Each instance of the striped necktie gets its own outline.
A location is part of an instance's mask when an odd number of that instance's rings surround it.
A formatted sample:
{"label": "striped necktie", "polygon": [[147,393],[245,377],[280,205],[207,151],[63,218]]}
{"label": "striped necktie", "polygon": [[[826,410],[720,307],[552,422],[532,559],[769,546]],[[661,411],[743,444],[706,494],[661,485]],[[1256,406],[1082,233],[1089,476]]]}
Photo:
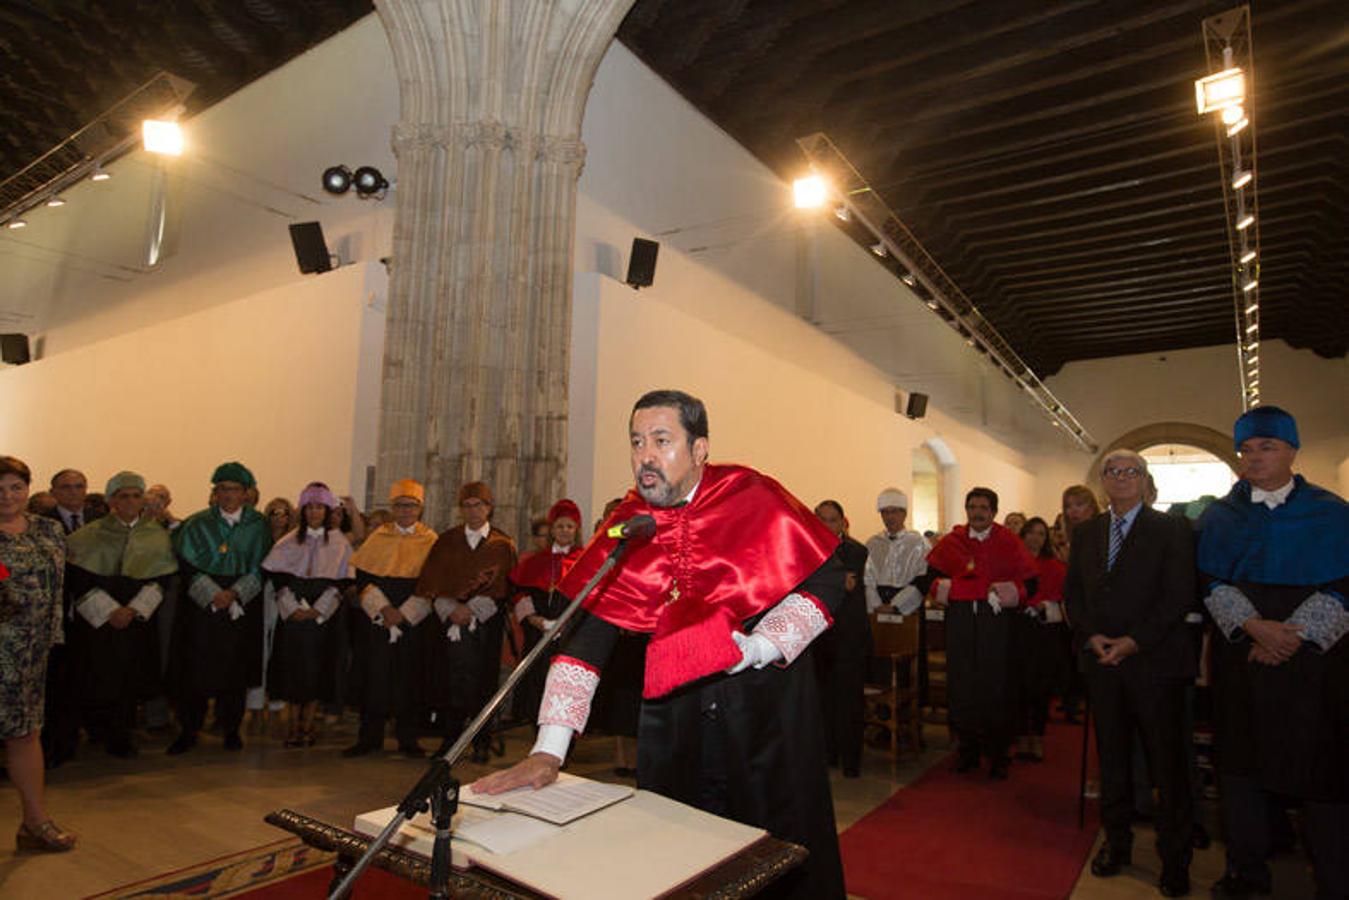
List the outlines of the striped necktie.
{"label": "striped necktie", "polygon": [[1125,519],[1118,517],[1113,517],[1108,550],[1108,569],[1113,570],[1119,552],[1125,537]]}

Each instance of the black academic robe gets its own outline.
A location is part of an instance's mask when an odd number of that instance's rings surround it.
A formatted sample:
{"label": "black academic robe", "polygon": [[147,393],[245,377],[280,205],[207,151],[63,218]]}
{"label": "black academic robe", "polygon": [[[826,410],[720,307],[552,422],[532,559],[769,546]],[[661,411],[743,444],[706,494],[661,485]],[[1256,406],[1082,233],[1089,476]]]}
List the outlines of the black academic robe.
{"label": "black academic robe", "polygon": [[[342,641],[345,622],[340,605],[322,624],[314,619],[299,621],[278,621],[268,669],[268,694],[273,699],[301,703],[317,700],[327,702],[336,698],[336,678],[338,654]],[[348,583],[344,580],[320,578],[305,578],[285,573],[266,572],[267,577],[277,592],[289,587],[297,600],[305,600],[312,604],[331,587],[340,590]]]}
{"label": "black academic robe", "polygon": [[[1216,764],[1221,774],[1254,778],[1264,789],[1299,799],[1342,803],[1349,802],[1349,682],[1349,638],[1342,639],[1324,653],[1306,641],[1289,661],[1274,667],[1247,660],[1253,641],[1244,636],[1232,643],[1216,632],[1209,643],[1215,696]],[[1243,592],[1263,618],[1285,621],[1317,587],[1268,585],[1237,582],[1233,585]],[[1349,577],[1326,587],[1349,596]]]}
{"label": "black academic robe", "polygon": [[831,762],[838,761],[845,770],[857,770],[860,766],[865,714],[863,694],[872,639],[866,604],[864,576],[868,552],[866,546],[846,535],[834,553],[846,575],[853,575],[853,588],[845,592],[835,615],[833,626],[816,640],[816,654],[823,706],[827,755]]}
{"label": "black academic robe", "polygon": [[[157,696],[161,686],[156,610],[149,620],[135,618],[123,629],[116,629],[106,623],[95,630],[77,610],[68,623],[67,642],[71,653],[76,694],[83,704],[129,706],[134,711],[135,702]],[[153,579],[140,580],[121,575],[112,576],[98,575],[74,565],[66,565],[65,587],[72,603],[93,589],[102,589],[120,605],[126,606],[146,584],[157,584],[161,591],[167,591],[171,575]]]}
{"label": "black academic robe", "polygon": [[[389,643],[390,630],[375,623],[357,606],[353,627],[356,632],[357,656],[361,666],[361,674],[357,680],[358,694],[357,698],[361,711],[360,742],[377,746],[383,743],[385,722],[389,714],[395,715],[397,737],[401,745],[414,742],[420,733],[420,722],[425,706],[423,674],[427,653],[427,644],[438,621],[433,611],[415,626],[405,622],[398,626],[402,634],[396,643]],[[358,568],[354,572],[357,594],[370,584],[381,590],[392,606],[398,607],[413,595],[418,579],[374,575]]]}
{"label": "black academic robe", "polygon": [[[199,571],[180,558],[182,593],[177,604],[170,682],[170,687],[180,699],[193,699],[219,693],[243,693],[251,686],[261,683],[261,653],[263,628],[261,593],[243,606],[244,615],[236,620],[231,618],[228,609],[214,612],[209,608],[203,610],[190,595],[188,589]],[[227,590],[254,572],[236,576],[208,575],[220,589]]]}
{"label": "black academic robe", "polygon": [[[547,649],[516,686],[512,698],[512,715],[517,721],[536,723],[548,667],[557,650],[556,642],[553,647]],[[514,588],[516,596],[523,594],[528,596],[533,605],[535,613],[545,619],[552,620],[560,616],[568,604],[567,599],[555,591],[539,587],[518,587]],[[543,632],[528,621],[520,621],[523,637],[522,656],[530,651],[542,638]]]}
{"label": "black academic robe", "polygon": [[[705,677],[642,704],[638,736],[638,787],[749,825],[764,828],[776,837],[806,846],[810,855],[805,865],[775,884],[773,895],[814,900],[845,897],[844,885],[827,770],[813,647],[807,647],[793,663]],[[620,636],[619,628],[586,612],[561,652],[602,670]],[[843,598],[843,569],[832,556],[798,588],[818,598],[833,614]],[[751,633],[760,615],[742,624]]]}

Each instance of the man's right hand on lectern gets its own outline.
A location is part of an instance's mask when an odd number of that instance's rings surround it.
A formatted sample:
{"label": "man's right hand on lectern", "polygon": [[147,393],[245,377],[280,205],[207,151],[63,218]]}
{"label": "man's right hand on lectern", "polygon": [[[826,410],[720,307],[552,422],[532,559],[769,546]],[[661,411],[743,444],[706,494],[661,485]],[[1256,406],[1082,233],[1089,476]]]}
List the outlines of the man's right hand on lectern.
{"label": "man's right hand on lectern", "polygon": [[553,783],[558,777],[561,761],[551,753],[536,752],[510,768],[480,778],[471,785],[474,791],[489,794],[498,794],[521,787],[528,786],[538,789]]}

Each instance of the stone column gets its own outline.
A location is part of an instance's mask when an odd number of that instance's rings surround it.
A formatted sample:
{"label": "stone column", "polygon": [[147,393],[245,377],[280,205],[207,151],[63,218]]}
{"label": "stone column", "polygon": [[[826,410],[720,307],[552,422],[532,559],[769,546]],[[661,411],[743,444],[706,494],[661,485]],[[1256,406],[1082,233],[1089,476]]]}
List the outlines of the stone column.
{"label": "stone column", "polygon": [[529,519],[563,494],[566,459],[569,346],[576,186],[585,156],[579,128],[596,69],[632,0],[378,0],[375,5],[389,38],[400,83],[401,116],[392,138],[398,161],[392,269],[383,370],[376,491],[383,499],[392,480],[411,476],[427,484],[427,523],[441,528],[453,521],[456,487],[467,480],[485,480],[497,495],[495,522],[525,544]]}

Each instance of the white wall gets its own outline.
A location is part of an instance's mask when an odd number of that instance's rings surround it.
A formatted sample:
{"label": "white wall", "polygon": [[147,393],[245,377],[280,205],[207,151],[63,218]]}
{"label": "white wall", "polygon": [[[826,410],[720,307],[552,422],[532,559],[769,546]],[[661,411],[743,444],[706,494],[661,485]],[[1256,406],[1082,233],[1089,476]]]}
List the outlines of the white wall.
{"label": "white wall", "polygon": [[[1240,409],[1234,350],[1226,345],[1068,363],[1049,383],[1050,388],[1072,408],[1105,449],[1125,433],[1156,423],[1183,422],[1205,426],[1229,436]],[[1346,496],[1349,491],[1349,359],[1327,360],[1305,350],[1295,350],[1280,340],[1264,340],[1260,347],[1262,400],[1286,409],[1297,418],[1302,446],[1296,467],[1310,480]],[[1064,456],[1055,449],[1032,451],[1031,465],[1042,478],[1036,492],[1035,505],[1038,510],[1058,509],[1058,488],[1085,480],[1090,459]]]}
{"label": "white wall", "polygon": [[45,487],[50,476],[66,466],[82,469],[97,492],[116,471],[129,468],[172,488],[179,516],[205,505],[211,472],[218,463],[237,458],[255,472],[263,500],[279,494],[294,500],[307,481],[323,480],[339,493],[362,497],[366,465],[374,463],[370,424],[377,419],[379,356],[368,352],[371,343],[382,347],[386,277],[381,265],[349,267],[290,283],[187,315],[167,319],[22,366],[0,369],[0,391],[6,399],[6,415],[0,418],[0,447],[33,466],[35,490]]}

